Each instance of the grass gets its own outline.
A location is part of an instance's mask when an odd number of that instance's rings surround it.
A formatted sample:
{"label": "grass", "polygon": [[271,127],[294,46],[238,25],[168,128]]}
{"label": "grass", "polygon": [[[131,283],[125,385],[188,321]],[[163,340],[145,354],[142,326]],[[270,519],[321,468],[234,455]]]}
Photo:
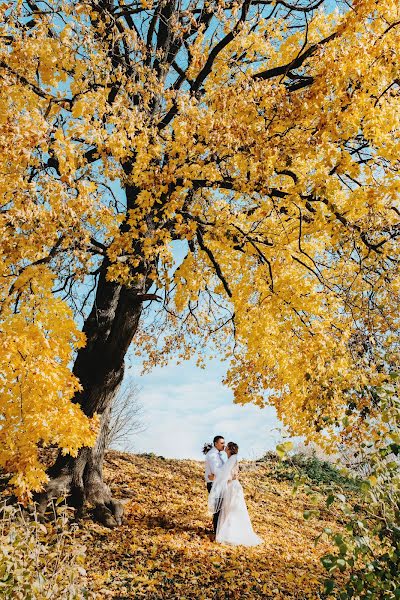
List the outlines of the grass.
{"label": "grass", "polygon": [[273,452],[268,452],[262,460],[269,464],[271,477],[274,477],[278,481],[292,481],[298,476],[306,478],[310,484],[315,484],[322,491],[328,489],[336,489],[340,488],[349,491],[357,492],[361,484],[361,479],[347,475],[340,471],[336,466],[329,462],[320,459],[315,456],[306,456],[302,454],[296,454],[283,461],[279,461],[277,457]]}

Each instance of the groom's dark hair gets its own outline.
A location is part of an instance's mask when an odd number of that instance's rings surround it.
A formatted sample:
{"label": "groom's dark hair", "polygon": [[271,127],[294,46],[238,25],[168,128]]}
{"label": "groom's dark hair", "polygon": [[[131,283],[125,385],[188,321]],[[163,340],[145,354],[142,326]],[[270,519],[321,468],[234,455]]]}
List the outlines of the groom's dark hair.
{"label": "groom's dark hair", "polygon": [[214,446],[220,439],[224,439],[224,436],[218,435],[214,437],[213,442]]}

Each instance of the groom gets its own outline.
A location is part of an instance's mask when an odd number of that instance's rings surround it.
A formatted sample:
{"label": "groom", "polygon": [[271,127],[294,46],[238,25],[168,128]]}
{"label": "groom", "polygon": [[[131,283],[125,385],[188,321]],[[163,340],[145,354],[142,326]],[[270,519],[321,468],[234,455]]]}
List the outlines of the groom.
{"label": "groom", "polygon": [[[223,466],[225,461],[222,455],[226,456],[224,451],[225,445],[225,441],[223,437],[218,435],[214,437],[213,446],[207,453],[205,459],[205,477],[208,493],[210,493],[212,487],[212,483],[215,478],[216,471]],[[218,521],[220,513],[220,511],[213,514],[213,524],[214,534],[216,534]]]}

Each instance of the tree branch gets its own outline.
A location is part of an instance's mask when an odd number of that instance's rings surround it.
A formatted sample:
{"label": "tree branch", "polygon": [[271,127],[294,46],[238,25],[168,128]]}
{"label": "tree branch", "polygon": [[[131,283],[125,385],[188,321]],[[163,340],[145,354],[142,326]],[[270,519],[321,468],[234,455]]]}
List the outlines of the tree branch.
{"label": "tree branch", "polygon": [[258,80],[267,80],[282,75],[286,75],[294,69],[297,69],[303,66],[304,62],[310,57],[323,45],[337,37],[337,31],[319,42],[312,45],[305,51],[289,63],[253,74],[253,79]]}
{"label": "tree branch", "polygon": [[200,228],[197,231],[196,235],[200,248],[206,253],[210,260],[214,268],[216,273],[222,284],[229,298],[231,298],[232,294],[228,284],[221,270],[220,266],[216,260],[212,252],[206,245]]}

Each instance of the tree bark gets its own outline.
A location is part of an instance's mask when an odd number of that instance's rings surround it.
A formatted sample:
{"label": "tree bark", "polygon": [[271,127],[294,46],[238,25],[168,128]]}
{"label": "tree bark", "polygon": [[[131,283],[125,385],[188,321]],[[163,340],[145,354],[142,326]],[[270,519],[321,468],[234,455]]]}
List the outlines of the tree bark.
{"label": "tree bark", "polygon": [[137,330],[142,310],[142,301],[141,296],[147,292],[151,285],[151,280],[147,280],[141,272],[142,286],[127,288],[115,283],[107,281],[106,276],[109,264],[108,259],[104,259],[101,269],[95,299],[90,313],[83,327],[87,339],[85,347],[78,351],[73,371],[84,388],[74,396],[73,401],[79,404],[86,415],[90,417],[96,413],[100,415],[100,429],[96,445],[92,448],[82,446],[77,457],[59,454],[55,463],[48,471],[50,479],[45,492],[38,497],[39,510],[44,511],[51,498],[67,495],[69,504],[77,509],[77,514],[80,515],[86,502],[94,506],[94,516],[106,526],[114,527],[120,524],[123,512],[121,504],[113,500],[110,489],[103,481],[103,463],[106,439],[112,403],[122,381],[124,373],[124,358],[134,335]]}

